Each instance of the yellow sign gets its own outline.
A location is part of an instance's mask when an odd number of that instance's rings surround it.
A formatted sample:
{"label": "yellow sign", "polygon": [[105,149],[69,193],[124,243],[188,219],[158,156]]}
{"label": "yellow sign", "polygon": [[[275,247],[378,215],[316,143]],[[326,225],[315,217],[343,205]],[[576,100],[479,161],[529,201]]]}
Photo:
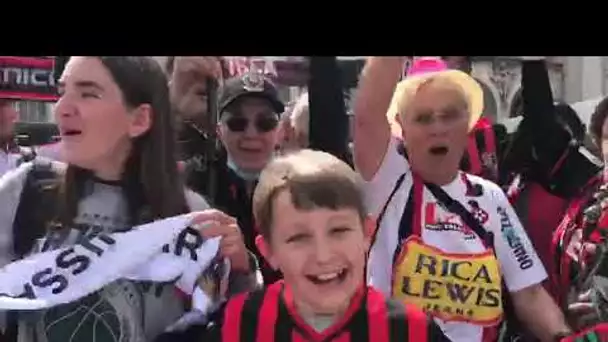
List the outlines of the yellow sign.
{"label": "yellow sign", "polygon": [[493,326],[501,322],[503,312],[501,294],[501,276],[498,263],[492,251],[475,254],[454,254],[446,253],[438,249],[424,244],[419,237],[412,236],[405,243],[394,269],[393,288],[393,298],[418,306],[432,315],[445,321],[460,321],[485,326]]}

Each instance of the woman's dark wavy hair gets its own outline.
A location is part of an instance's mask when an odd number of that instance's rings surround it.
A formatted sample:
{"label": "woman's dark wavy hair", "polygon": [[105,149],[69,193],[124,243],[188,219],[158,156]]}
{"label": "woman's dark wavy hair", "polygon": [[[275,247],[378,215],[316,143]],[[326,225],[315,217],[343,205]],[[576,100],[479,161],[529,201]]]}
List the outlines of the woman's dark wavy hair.
{"label": "woman's dark wavy hair", "polygon": [[[107,69],[121,91],[124,103],[129,108],[135,108],[142,104],[149,104],[152,109],[151,127],[147,132],[134,139],[131,153],[127,160],[121,182],[129,207],[130,220],[132,224],[142,224],[153,220],[182,214],[188,210],[186,202],[183,183],[177,168],[176,140],[174,134],[174,124],[171,116],[169,94],[167,79],[159,63],[150,57],[126,56],[96,56]],[[87,180],[91,178],[91,172],[73,165],[68,165],[60,189],[61,200],[58,220],[64,225],[72,223],[77,213],[79,200],[86,194]]]}

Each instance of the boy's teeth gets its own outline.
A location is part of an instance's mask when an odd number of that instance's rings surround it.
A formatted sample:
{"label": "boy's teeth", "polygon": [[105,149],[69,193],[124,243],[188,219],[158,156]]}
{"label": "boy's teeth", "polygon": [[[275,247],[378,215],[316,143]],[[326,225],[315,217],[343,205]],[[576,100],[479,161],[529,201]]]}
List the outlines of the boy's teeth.
{"label": "boy's teeth", "polygon": [[333,272],[335,273],[331,273],[319,275],[318,274],[317,278],[322,281],[326,281],[331,280],[338,277],[339,273],[337,272]]}

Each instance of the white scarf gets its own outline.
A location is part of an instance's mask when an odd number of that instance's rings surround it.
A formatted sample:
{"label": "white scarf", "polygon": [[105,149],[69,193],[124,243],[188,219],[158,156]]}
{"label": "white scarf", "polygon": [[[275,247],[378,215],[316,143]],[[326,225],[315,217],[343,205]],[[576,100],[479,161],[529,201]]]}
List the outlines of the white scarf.
{"label": "white scarf", "polygon": [[[219,248],[219,238],[208,239],[195,248],[193,241],[200,238],[189,226],[192,221],[192,215],[186,214],[157,221],[136,227],[128,232],[95,236],[86,243],[42,253],[35,254],[29,257],[9,264],[0,270],[0,310],[36,310],[49,308],[76,300],[102,289],[106,285],[121,278],[159,282],[175,281],[175,285],[186,294],[194,293],[197,278],[210,264],[216,256]],[[195,309],[201,312],[207,312],[214,305],[208,297],[194,301]],[[189,243],[193,252],[183,247],[183,243]],[[197,291],[197,297],[206,296],[202,291]],[[27,292],[29,297],[15,298]]]}

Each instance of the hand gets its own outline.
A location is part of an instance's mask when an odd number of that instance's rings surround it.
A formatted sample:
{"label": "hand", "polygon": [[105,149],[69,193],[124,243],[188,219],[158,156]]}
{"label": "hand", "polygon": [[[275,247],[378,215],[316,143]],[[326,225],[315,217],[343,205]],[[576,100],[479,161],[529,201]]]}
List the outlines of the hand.
{"label": "hand", "polygon": [[[397,81],[398,82],[408,70],[411,62],[413,60],[412,57],[404,56],[367,56],[366,67],[362,71],[362,75],[368,74],[368,69],[383,69],[382,74],[389,73],[398,76]],[[373,72],[375,73],[379,71]]]}
{"label": "hand", "polygon": [[173,107],[183,119],[202,123],[207,112],[207,85],[206,81],[210,77],[217,80],[221,83],[222,77],[222,71],[220,62],[218,57],[204,56],[199,56],[185,57],[177,56],[175,58],[173,71],[170,78],[169,88]]}
{"label": "hand", "polygon": [[588,291],[579,295],[576,302],[568,305],[567,311],[568,315],[571,319],[573,327],[576,329],[580,329],[587,325],[589,322],[593,322],[593,319],[597,318],[596,310],[591,300],[591,290]]}
{"label": "hand", "polygon": [[583,233],[582,229],[577,229],[573,234],[571,239],[566,249],[566,252],[574,262],[580,264],[584,271],[586,267],[586,259],[595,255],[596,250],[597,246],[592,243],[583,241]]}
{"label": "hand", "polygon": [[242,234],[238,225],[236,219],[218,210],[213,209],[209,209],[204,211],[193,213],[193,224],[199,231],[203,238],[221,237],[220,244],[220,255],[230,260],[232,269],[243,271],[250,271],[249,253],[244,243]]}
{"label": "hand", "polygon": [[182,76],[186,78],[192,78],[202,80],[210,77],[218,81],[222,79],[222,70],[219,57],[215,56],[176,56],[174,60],[173,71],[172,76]]}
{"label": "hand", "polygon": [[471,69],[471,60],[470,56],[443,56],[442,60],[443,59],[447,65],[449,69],[451,69],[460,70],[465,72],[470,73]]}

